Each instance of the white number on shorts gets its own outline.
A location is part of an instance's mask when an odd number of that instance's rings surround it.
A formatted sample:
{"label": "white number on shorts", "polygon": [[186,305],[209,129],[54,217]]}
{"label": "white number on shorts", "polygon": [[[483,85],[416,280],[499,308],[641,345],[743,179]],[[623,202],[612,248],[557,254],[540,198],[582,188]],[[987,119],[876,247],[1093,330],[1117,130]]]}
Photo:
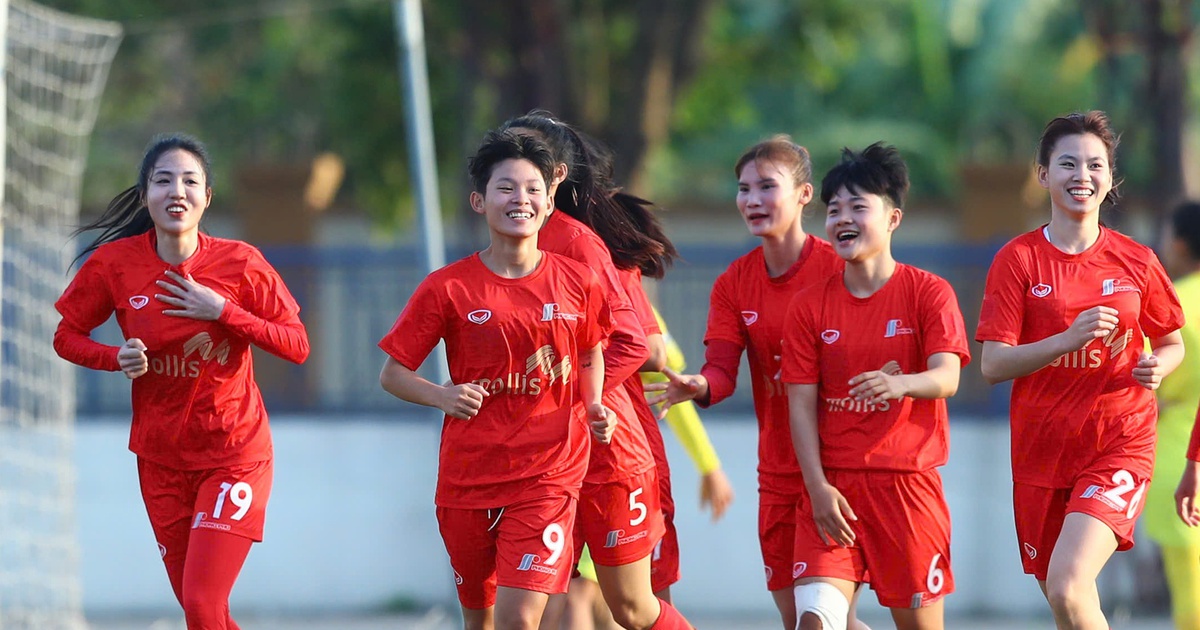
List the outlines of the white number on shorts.
{"label": "white number on shorts", "polygon": [[637,501],[637,497],[643,492],[643,488],[639,488],[631,492],[629,496],[631,512],[639,512],[638,516],[630,520],[630,525],[635,526],[640,525],[646,518],[648,510],[645,504]]}
{"label": "white number on shorts", "polygon": [[552,552],[550,556],[544,563],[546,565],[553,565],[560,557],[564,549],[564,543],[565,539],[562,527],[556,523],[551,523],[545,528],[542,538],[544,545]]}
{"label": "white number on shorts", "polygon": [[1130,501],[1130,503],[1126,513],[1127,518],[1132,519],[1141,500],[1146,489],[1146,485],[1144,482],[1138,489]]}
{"label": "white number on shorts", "polygon": [[940,554],[935,554],[931,563],[927,580],[927,588],[931,594],[936,594],[940,592],[944,585],[945,576],[943,571],[937,566],[940,559]]}
{"label": "white number on shorts", "polygon": [[214,520],[220,518],[227,494],[231,502],[239,509],[230,517],[234,520],[241,520],[250,508],[253,498],[252,486],[245,482],[238,482],[233,484],[221,483],[221,491],[217,498],[213,513]]}
{"label": "white number on shorts", "polygon": [[1133,476],[1126,470],[1122,469],[1116,471],[1112,477],[1112,482],[1118,485],[1102,494],[1119,509],[1130,507],[1131,513],[1137,501],[1140,497],[1141,491],[1134,498],[1134,505],[1132,506],[1124,499],[1124,495],[1133,490],[1136,486]]}

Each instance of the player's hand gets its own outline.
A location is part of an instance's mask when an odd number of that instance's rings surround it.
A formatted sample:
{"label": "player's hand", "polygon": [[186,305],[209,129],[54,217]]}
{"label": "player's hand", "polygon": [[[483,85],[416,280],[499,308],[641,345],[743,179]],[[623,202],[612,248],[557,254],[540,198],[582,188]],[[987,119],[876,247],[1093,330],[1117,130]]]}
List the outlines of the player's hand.
{"label": "player's hand", "polygon": [[668,368],[664,368],[661,373],[668,378],[667,382],[649,383],[643,386],[645,392],[663,392],[649,398],[647,401],[651,406],[661,404],[657,417],[661,420],[666,417],[667,413],[672,405],[692,400],[707,394],[708,390],[708,384],[706,378],[701,375],[681,375]]}
{"label": "player's hand", "polygon": [[734,500],[735,496],[733,488],[723,471],[719,467],[701,477],[700,502],[702,511],[707,506],[711,506],[712,512],[712,521],[716,522],[722,518],[729,506]]}
{"label": "player's hand", "polygon": [[612,411],[602,404],[594,404],[589,406],[587,413],[587,418],[593,437],[598,441],[604,444],[610,443],[618,421],[617,415]]}
{"label": "player's hand", "polygon": [[857,517],[844,497],[839,490],[827,482],[808,489],[812,503],[813,517],[823,541],[829,545],[836,545],[848,547],[854,544],[856,537],[848,521],[858,521]]}
{"label": "player's hand", "polygon": [[119,349],[117,357],[120,368],[127,378],[134,379],[143,375],[148,371],[148,359],[146,353],[147,348],[139,338],[132,338],[127,340]]}
{"label": "player's hand", "polygon": [[168,269],[165,274],[172,282],[161,280],[155,281],[159,287],[171,293],[171,295],[156,294],[154,298],[178,308],[162,312],[166,315],[211,321],[218,320],[225,306],[226,299],[211,289],[195,281],[190,274],[186,278]]}
{"label": "player's hand", "polygon": [[864,372],[855,376],[848,381],[850,387],[849,394],[857,400],[864,401],[868,404],[877,404],[884,401],[901,398],[907,395],[907,389],[898,362],[890,361],[880,370]]}
{"label": "player's hand", "polygon": [[1200,525],[1200,463],[1187,459],[1182,477],[1175,492],[1175,502],[1178,514],[1182,521],[1191,528]]}
{"label": "player's hand", "polygon": [[1151,390],[1155,390],[1160,386],[1164,373],[1159,363],[1158,357],[1152,354],[1144,352],[1140,354],[1136,365],[1132,372],[1134,379],[1141,385],[1147,389]]}
{"label": "player's hand", "polygon": [[485,388],[475,383],[467,383],[459,385],[449,385],[443,386],[443,400],[438,406],[445,414],[456,419],[469,420],[478,414],[484,399],[490,394]]}
{"label": "player's hand", "polygon": [[1106,306],[1097,306],[1081,312],[1076,317],[1074,321],[1064,333],[1070,345],[1070,351],[1080,350],[1095,339],[1103,338],[1115,329],[1119,322],[1117,310]]}

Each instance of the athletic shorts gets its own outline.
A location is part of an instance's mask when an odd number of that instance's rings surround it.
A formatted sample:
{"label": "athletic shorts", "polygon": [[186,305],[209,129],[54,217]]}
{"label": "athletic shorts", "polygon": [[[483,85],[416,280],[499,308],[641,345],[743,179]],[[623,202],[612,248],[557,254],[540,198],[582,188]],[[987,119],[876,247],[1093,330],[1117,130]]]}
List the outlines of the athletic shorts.
{"label": "athletic shorts", "polygon": [[440,531],[449,556],[461,605],[466,609],[481,610],[494,606],[497,586],[514,588],[550,594],[565,593],[571,576],[575,554],[571,534],[575,517],[575,499],[564,493],[517,502],[511,505],[492,509],[471,509],[438,507],[436,511]]}
{"label": "athletic shorts", "polygon": [[758,519],[758,531],[768,591],[777,591],[792,588],[794,581],[792,577],[796,539],[797,506],[799,502],[799,495],[782,495],[760,492]]}
{"label": "athletic shorts", "polygon": [[141,492],[159,548],[160,555],[165,561],[169,555],[180,558],[186,557],[187,542],[192,530],[206,529],[234,534],[258,542],[262,541],[266,509],[273,482],[273,459],[206,470],[180,470],[163,466],[139,457],[137,463]]}
{"label": "athletic shorts", "polygon": [[653,550],[651,566],[651,577],[652,589],[655,593],[665,590],[680,580],[680,566],[679,547],[677,533],[673,519],[673,514],[664,513],[664,526],[665,530],[663,535]]}
{"label": "athletic shorts", "polygon": [[1014,482],[1014,513],[1018,540],[1024,572],[1044,581],[1047,576],[1049,562],[1063,525],[1066,514],[1076,512],[1090,515],[1104,523],[1112,530],[1117,539],[1119,552],[1133,548],[1135,523],[1144,506],[1143,499],[1150,482],[1151,467],[1140,460],[1129,468],[1100,467],[1081,474],[1071,488],[1045,488]]}
{"label": "athletic shorts", "polygon": [[579,505],[575,541],[577,551],[586,543],[595,564],[605,566],[621,566],[651,555],[655,547],[664,534],[664,524],[655,469],[625,479],[602,484],[583,483]]}
{"label": "athletic shorts", "polygon": [[955,590],[950,564],[950,517],[937,470],[912,473],[831,470],[826,472],[829,482],[844,495],[859,520],[849,522],[857,540],[851,548],[824,544],[812,516],[812,507],[807,492],[802,493],[796,527],[796,552],[792,578],[828,577],[869,583],[883,606],[890,608],[918,608],[930,605]]}

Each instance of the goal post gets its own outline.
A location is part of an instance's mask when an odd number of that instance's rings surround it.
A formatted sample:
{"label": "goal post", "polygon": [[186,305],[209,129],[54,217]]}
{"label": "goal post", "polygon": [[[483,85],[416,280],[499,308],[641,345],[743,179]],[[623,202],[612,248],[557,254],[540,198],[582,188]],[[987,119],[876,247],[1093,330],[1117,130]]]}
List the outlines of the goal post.
{"label": "goal post", "polygon": [[74,368],[55,355],[51,342],[59,318],[53,304],[66,285],[72,252],[68,234],[78,225],[81,186],[88,145],[108,71],[122,35],[117,23],[73,16],[24,0],[0,0],[0,29],[6,40],[0,56],[4,89],[0,91],[4,151],[0,159],[0,311],[0,630],[51,630],[84,628],[75,514],[74,465]]}

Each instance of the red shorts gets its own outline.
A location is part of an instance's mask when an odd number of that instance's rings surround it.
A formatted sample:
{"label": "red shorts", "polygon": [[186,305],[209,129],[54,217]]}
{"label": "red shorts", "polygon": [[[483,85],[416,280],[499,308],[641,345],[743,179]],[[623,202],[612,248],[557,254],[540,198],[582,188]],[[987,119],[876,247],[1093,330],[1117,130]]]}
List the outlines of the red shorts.
{"label": "red shorts", "polygon": [[581,553],[582,543],[587,544],[594,563],[603,566],[621,566],[649,556],[664,533],[664,522],[659,499],[659,491],[655,470],[651,469],[643,473],[621,480],[603,484],[584,483],[581,491],[575,539],[577,554]]}
{"label": "red shorts", "polygon": [[652,588],[654,592],[661,592],[680,580],[680,565],[678,537],[674,522],[675,508],[672,493],[669,464],[667,460],[661,431],[657,425],[652,428],[644,426],[645,431],[656,463],[656,477],[658,481],[659,499],[664,522],[665,533],[653,550],[651,569]]}
{"label": "red shorts", "polygon": [[502,586],[551,594],[565,593],[570,579],[574,549],[570,533],[574,528],[575,499],[564,493],[519,502],[505,507],[492,509],[471,509],[438,507],[436,511],[439,526],[454,572],[460,603],[466,609],[482,610],[494,606],[497,586]]}
{"label": "red shorts", "polygon": [[802,495],[796,527],[796,551],[793,578],[826,577],[869,583],[883,606],[890,608],[917,608],[930,605],[954,590],[954,582],[950,567],[950,520],[940,476],[936,470],[912,473],[829,470],[826,477],[845,497],[859,519],[850,524],[857,537],[853,547],[828,546],[822,541],[811,515],[811,503],[806,491]]}
{"label": "red shorts", "polygon": [[799,501],[799,495],[782,495],[760,491],[758,522],[758,531],[768,591],[775,591],[792,588],[794,581],[792,577],[796,536],[797,505]]}
{"label": "red shorts", "polygon": [[1014,482],[1014,511],[1017,535],[1024,571],[1042,581],[1046,579],[1050,558],[1060,534],[1066,514],[1076,512],[1090,515],[1106,524],[1114,533],[1118,542],[1118,552],[1133,548],[1135,523],[1144,506],[1143,498],[1150,482],[1151,472],[1140,459],[1132,468],[1098,468],[1080,475],[1071,488],[1045,488]]}
{"label": "red shorts", "polygon": [[258,542],[262,541],[266,509],[272,486],[273,459],[263,461],[205,470],[177,470],[138,457],[138,473],[142,495],[161,556],[166,560],[168,555],[185,557],[190,531],[196,529],[208,529],[234,534]]}

